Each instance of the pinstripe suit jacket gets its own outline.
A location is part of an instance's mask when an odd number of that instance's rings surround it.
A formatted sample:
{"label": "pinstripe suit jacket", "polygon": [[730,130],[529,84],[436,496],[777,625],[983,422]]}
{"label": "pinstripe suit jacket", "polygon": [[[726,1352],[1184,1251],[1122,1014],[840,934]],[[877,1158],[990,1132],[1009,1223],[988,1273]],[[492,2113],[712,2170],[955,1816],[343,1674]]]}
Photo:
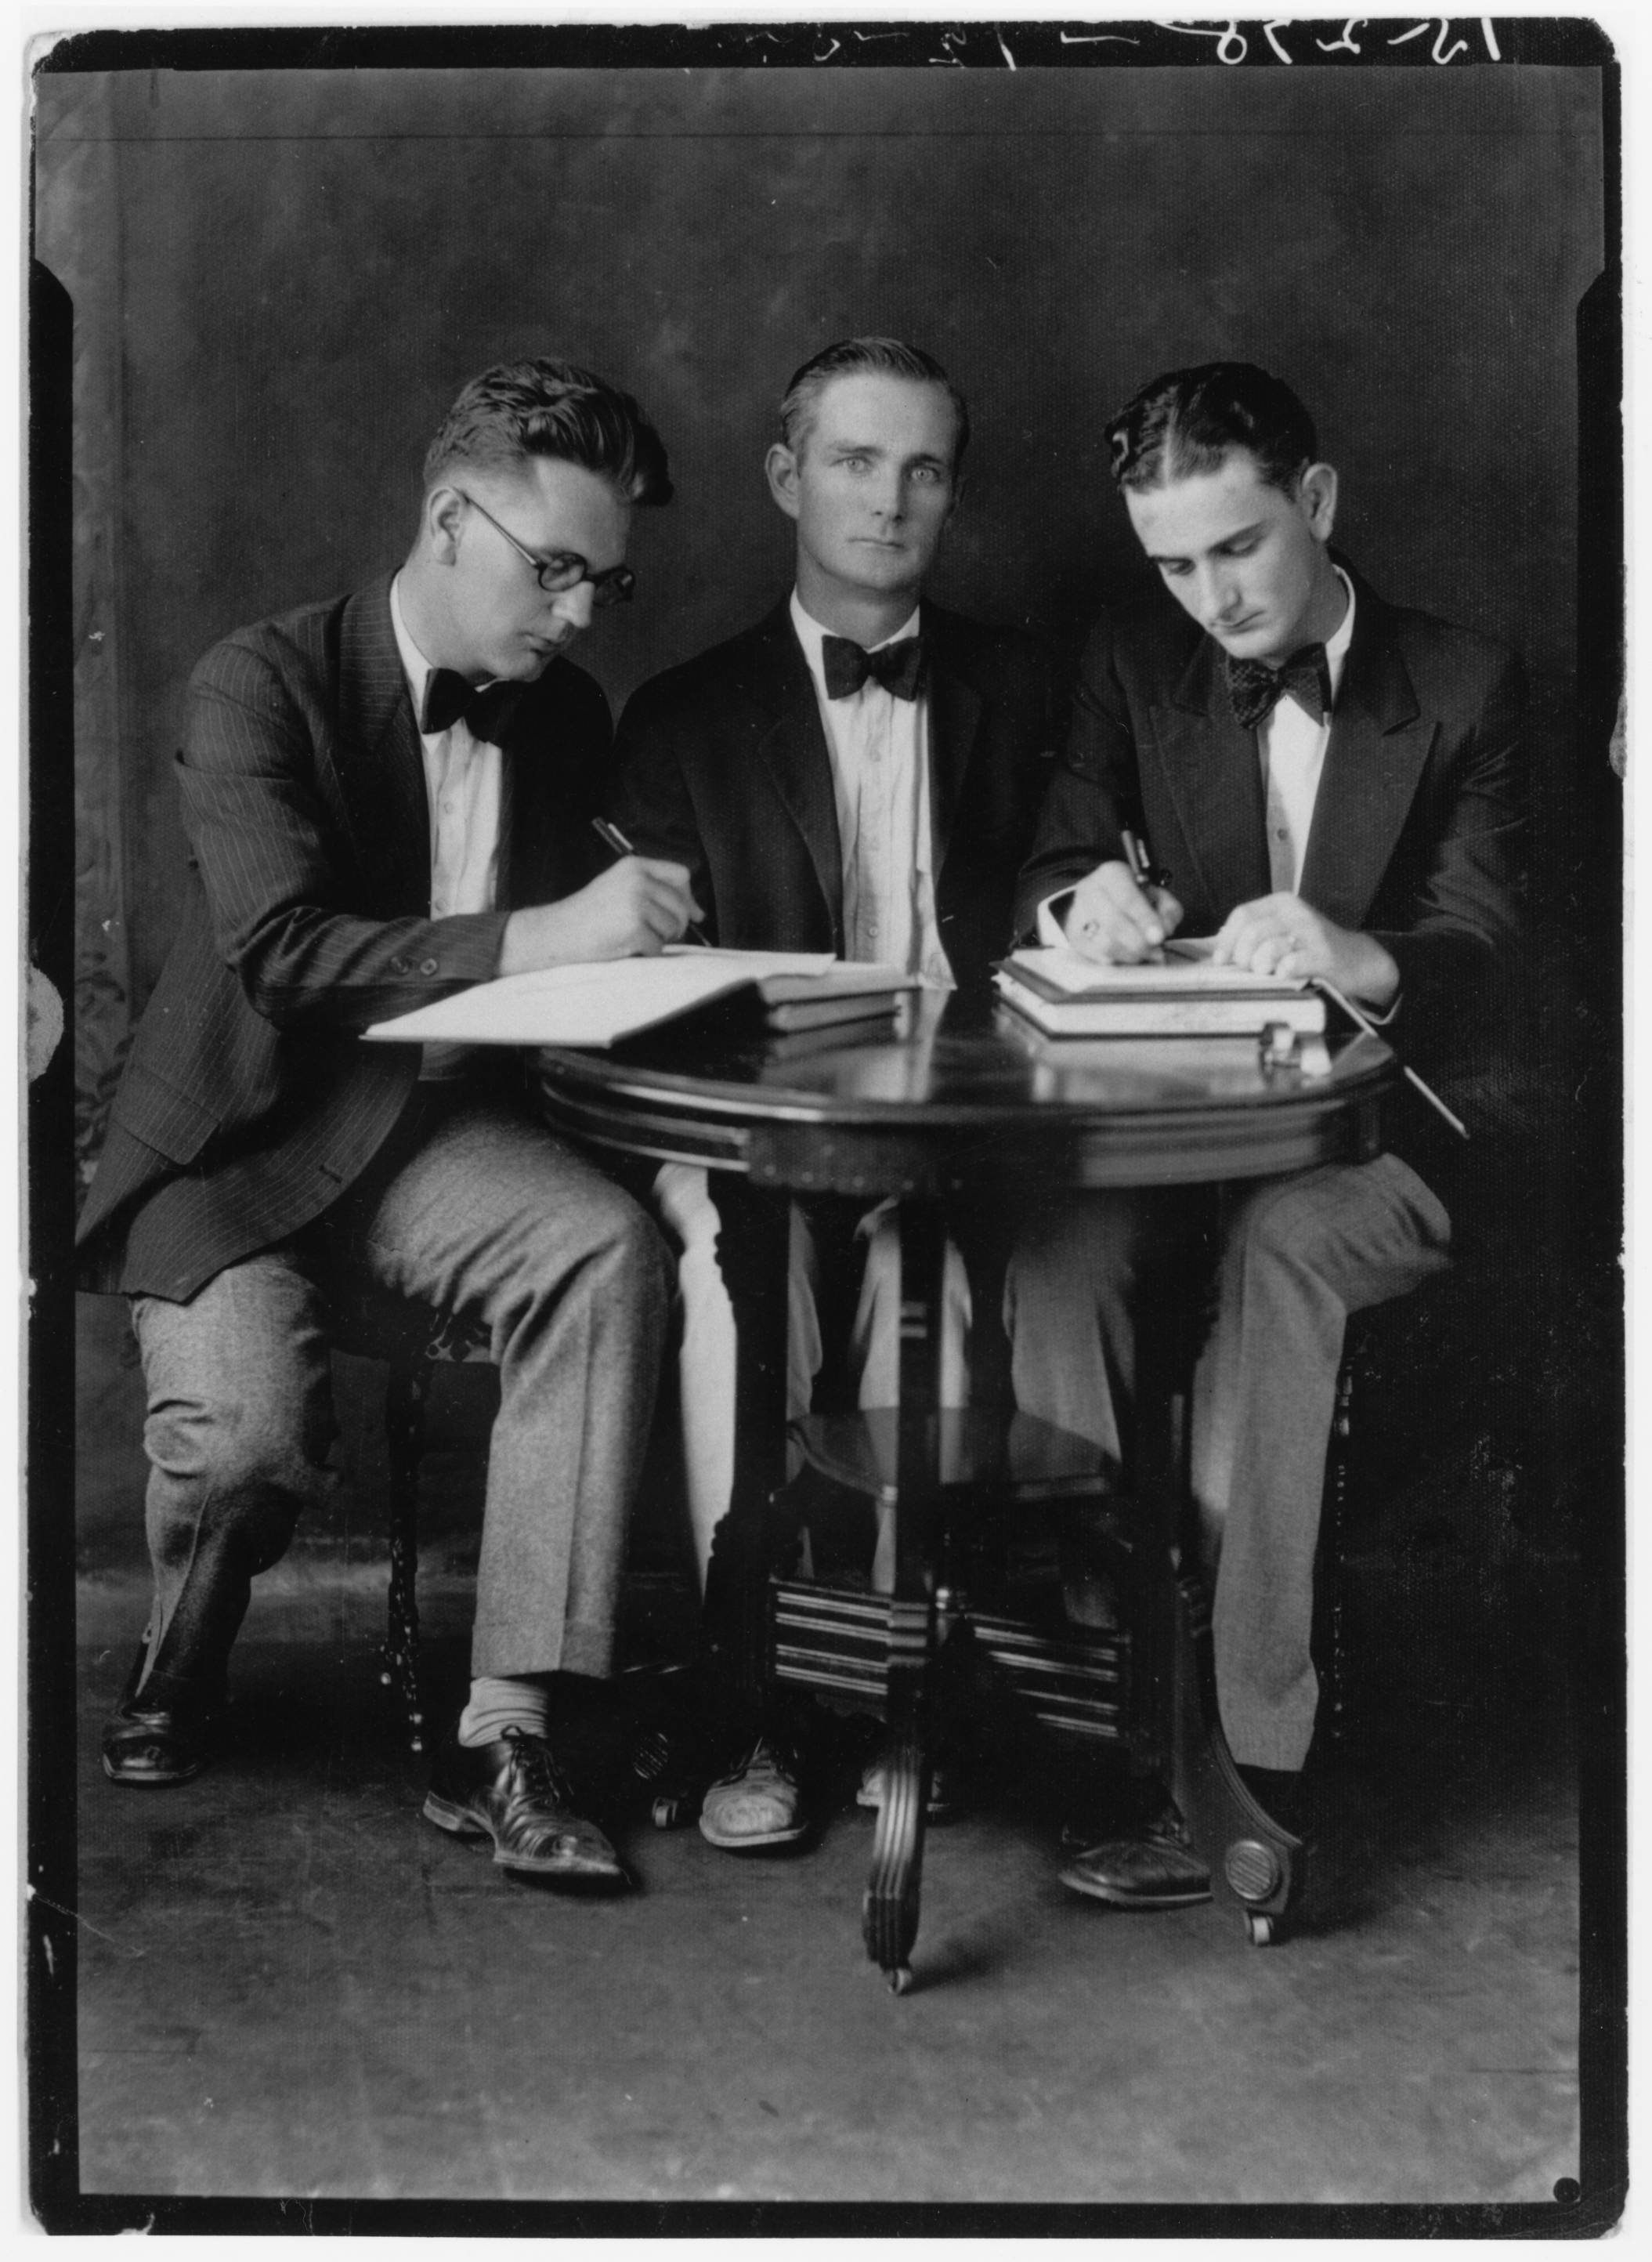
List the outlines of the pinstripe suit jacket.
{"label": "pinstripe suit jacket", "polygon": [[192,871],[182,926],[137,1033],[79,1229],[81,1286],[186,1300],[224,1266],[286,1237],[320,1214],[360,1175],[402,1113],[418,1076],[420,1048],[361,1044],[362,1028],[494,975],[507,907],[556,899],[586,882],[596,861],[589,825],[611,736],[607,700],[592,678],[560,659],[524,691],[503,726],[499,910],[431,919],[431,848],[421,746],[390,617],[388,575],[362,594],[305,608],[237,631],[210,651],[192,674],[178,774]]}

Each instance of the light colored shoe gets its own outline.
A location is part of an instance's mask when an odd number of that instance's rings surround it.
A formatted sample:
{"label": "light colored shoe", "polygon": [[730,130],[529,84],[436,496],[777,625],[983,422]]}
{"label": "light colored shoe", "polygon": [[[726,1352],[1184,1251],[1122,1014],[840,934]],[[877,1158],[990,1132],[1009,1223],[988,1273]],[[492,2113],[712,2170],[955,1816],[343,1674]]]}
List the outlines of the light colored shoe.
{"label": "light colored shoe", "polygon": [[[930,1824],[945,1823],[954,1819],[961,1806],[961,1787],[955,1771],[937,1767],[932,1769],[926,1819]],[[856,1804],[862,1808],[880,1809],[887,1797],[886,1761],[880,1758],[866,1767],[856,1796]]]}
{"label": "light colored shoe", "polygon": [[794,1755],[761,1737],[739,1763],[706,1792],[700,1819],[700,1833],[711,1844],[725,1850],[742,1850],[793,1843],[801,1838],[808,1828]]}

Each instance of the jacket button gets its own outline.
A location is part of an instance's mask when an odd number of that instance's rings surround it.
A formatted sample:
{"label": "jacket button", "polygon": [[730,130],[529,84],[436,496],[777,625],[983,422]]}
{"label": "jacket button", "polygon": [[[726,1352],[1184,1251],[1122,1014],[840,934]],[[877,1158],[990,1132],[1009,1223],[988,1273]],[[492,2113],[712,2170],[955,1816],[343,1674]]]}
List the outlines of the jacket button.
{"label": "jacket button", "polygon": [[429,957],[421,962],[419,969],[421,975],[427,976],[435,976],[439,970],[439,962],[435,957]]}
{"label": "jacket button", "polygon": [[396,974],[406,974],[408,970],[408,962],[403,956],[393,956],[390,962],[390,970]]}

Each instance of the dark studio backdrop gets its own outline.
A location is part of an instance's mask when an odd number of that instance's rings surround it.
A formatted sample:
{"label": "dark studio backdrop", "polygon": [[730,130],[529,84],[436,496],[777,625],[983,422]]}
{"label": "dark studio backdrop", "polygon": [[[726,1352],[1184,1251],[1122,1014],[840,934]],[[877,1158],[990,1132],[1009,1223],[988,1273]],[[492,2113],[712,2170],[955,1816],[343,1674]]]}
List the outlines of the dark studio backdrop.
{"label": "dark studio backdrop", "polygon": [[[641,680],[748,623],[788,586],[792,530],[767,498],[761,465],[789,372],[822,344],[856,331],[893,332],[937,353],[971,400],[970,484],[933,587],[942,602],[1077,644],[1099,604],[1147,580],[1105,466],[1105,419],[1153,372],[1217,356],[1261,360],[1304,394],[1344,483],[1338,540],[1378,589],[1517,645],[1531,670],[1536,946],[1527,1065],[1542,1161],[1509,1223],[1529,1258],[1500,1384],[1527,1401],[1523,1443],[1498,1445],[1494,1407],[1469,1416],[1477,1499],[1516,1499],[1533,1547],[1594,1517],[1611,1572],[1620,1488],[1617,782],[1608,759],[1620,666],[1611,154],[1598,67],[1428,68],[1423,40],[1383,68],[1220,68],[1198,41],[1185,68],[61,68],[36,77],[34,252],[72,304],[73,334],[49,407],[73,425],[73,609],[57,654],[74,683],[74,1141],[82,1179],[94,1163],[119,1063],[177,923],[187,867],[171,768],[190,667],[230,628],[361,584],[400,560],[413,534],[424,448],[457,386],[491,361],[549,350],[585,362],[636,392],[667,440],[678,500],[636,519],[637,602],[600,621],[578,650],[618,709]],[[129,1374],[114,1387],[120,1327],[83,1316],[77,1452],[84,1482],[130,1495],[135,1529],[142,1466]],[[1621,1655],[1610,1576],[1593,1621],[1598,1656]]]}
{"label": "dark studio backdrop", "polygon": [[[1100,602],[1148,581],[1104,463],[1107,415],[1154,371],[1215,356],[1261,360],[1298,387],[1344,479],[1339,539],[1379,590],[1512,642],[1530,665],[1538,946],[1525,1080],[1546,1166],[1519,1193],[1520,1230],[1562,1285],[1546,1341],[1519,1345],[1534,1435],[1520,1449],[1536,1515],[1596,1489],[1614,1430],[1616,784],[1608,763],[1618,638],[1610,515],[1592,501],[1611,369],[1579,336],[1612,322],[1602,73],[1568,66],[1221,68],[140,68],[48,72],[38,78],[36,251],[73,303],[75,1137],[83,1178],[95,1158],[120,1060],[173,934],[187,875],[172,769],[190,669],[210,643],[241,623],[358,586],[402,558],[414,526],[424,448],[455,391],[490,361],[548,350],[582,359],[636,391],[668,441],[678,500],[636,517],[637,602],[600,620],[578,647],[617,710],[638,681],[750,623],[788,586],[792,529],[767,497],[761,465],[789,372],[822,343],[856,331],[894,332],[939,355],[973,405],[969,485],[934,585],[943,602],[1077,643]],[[140,1482],[136,1430],[82,1374],[82,1457],[116,1453],[109,1480]]]}
{"label": "dark studio backdrop", "polygon": [[[856,331],[893,332],[939,355],[973,404],[970,483],[934,585],[943,602],[1077,643],[1099,603],[1149,579],[1105,469],[1105,419],[1150,374],[1218,355],[1261,360],[1298,387],[1344,479],[1339,539],[1379,590],[1512,642],[1531,667],[1538,976],[1527,1031],[1528,1098],[1549,1143],[1541,1237],[1565,1251],[1594,1214],[1611,1243],[1612,1192],[1583,1119],[1591,1092],[1611,1139],[1617,895],[1607,739],[1614,707],[1616,594],[1580,529],[1593,422],[1580,398],[1579,331],[1607,259],[1601,73],[1562,65],[1427,68],[140,68],[44,74],[38,82],[36,248],[74,306],[76,1140],[83,1178],[95,1157],[131,1025],[154,985],[178,917],[186,866],[171,766],[190,666],[234,625],[362,584],[406,554],[428,437],[458,385],[490,361],[549,349],[585,361],[635,390],[668,441],[679,497],[636,523],[637,602],[600,622],[578,648],[618,709],[636,683],[756,618],[787,585],[792,529],[767,497],[761,464],[790,371],[824,342]],[[1576,695],[1581,591],[1598,652],[1589,705]]]}
{"label": "dark studio backdrop", "polygon": [[1143,579],[1101,442],[1106,415],[1156,370],[1220,355],[1260,359],[1298,386],[1345,480],[1340,538],[1380,589],[1507,638],[1525,650],[1537,681],[1537,775],[1565,811],[1577,556],[1576,321],[1580,297],[1602,266],[1600,86],[1595,72],[1540,68],[1446,71],[1020,70],[132,71],[40,82],[38,250],[75,301],[83,764],[100,773],[81,813],[97,833],[110,974],[135,1009],[151,990],[176,919],[184,854],[170,769],[190,666],[230,627],[363,582],[406,552],[427,440],[458,385],[492,359],[550,349],[585,361],[635,390],[667,438],[679,493],[667,511],[638,515],[638,602],[586,637],[579,654],[618,705],[641,679],[750,622],[786,586],[791,531],[767,498],[761,467],[785,379],[819,345],[858,329],[894,332],[939,355],[973,404],[971,484],[935,586],[945,602],[1076,637],[1101,599]]}

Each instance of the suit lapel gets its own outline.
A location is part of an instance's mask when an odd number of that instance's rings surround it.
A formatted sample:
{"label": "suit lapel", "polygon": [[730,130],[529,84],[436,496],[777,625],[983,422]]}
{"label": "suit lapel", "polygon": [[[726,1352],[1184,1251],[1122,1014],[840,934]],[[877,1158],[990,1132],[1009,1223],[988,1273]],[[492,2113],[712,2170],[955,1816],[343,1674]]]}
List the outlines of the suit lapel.
{"label": "suit lapel", "polygon": [[[1270,880],[1256,734],[1241,729],[1232,717],[1216,645],[1203,633],[1169,700],[1152,707],[1152,724],[1167,789],[1186,843],[1210,904],[1219,917],[1229,907],[1268,893]],[[1167,854],[1163,844],[1153,842],[1155,852]]]}
{"label": "suit lapel", "polygon": [[346,604],[341,629],[339,782],[360,860],[388,906],[399,912],[428,912],[432,848],[421,746],[390,615],[388,576]]}
{"label": "suit lapel", "polygon": [[958,646],[949,616],[927,604],[923,607],[923,629],[929,650],[930,808],[933,873],[939,880],[982,711],[982,698],[957,669]]}
{"label": "suit lapel", "polygon": [[1333,717],[1298,892],[1337,925],[1361,928],[1408,813],[1433,738],[1433,724],[1422,715],[1386,610],[1380,601],[1361,585],[1352,644]]}
{"label": "suit lapel", "polygon": [[842,854],[830,757],[813,681],[792,627],[787,601],[766,619],[758,630],[751,661],[741,685],[751,704],[749,721],[754,753],[802,837],[836,932],[841,929],[843,915]]}

